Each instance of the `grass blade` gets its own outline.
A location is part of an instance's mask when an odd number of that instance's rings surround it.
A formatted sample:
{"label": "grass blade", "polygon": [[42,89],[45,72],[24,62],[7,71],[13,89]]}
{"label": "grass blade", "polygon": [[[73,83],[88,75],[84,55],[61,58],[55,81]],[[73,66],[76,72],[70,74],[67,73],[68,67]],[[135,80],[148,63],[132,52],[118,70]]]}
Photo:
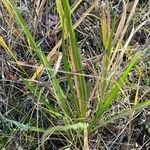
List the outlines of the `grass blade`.
{"label": "grass blade", "polygon": [[51,114],[52,116],[56,118],[56,117],[60,117],[63,118],[61,114],[56,112],[54,108],[48,103],[48,99],[45,98],[42,94],[40,90],[38,90],[36,86],[30,83],[29,83],[23,79],[22,79],[26,86],[27,88],[28,86],[28,88],[32,93],[32,95],[33,93],[35,97],[38,98],[40,103],[46,106],[46,107]]}
{"label": "grass blade", "polygon": [[[8,3],[12,8],[15,14],[16,19],[17,19],[19,24],[23,30],[23,31],[25,34],[29,44],[31,48],[32,48],[39,58],[41,62],[45,67],[46,69],[52,84],[52,86],[54,89],[56,98],[59,104],[65,115],[69,114],[68,113],[68,108],[66,104],[66,98],[60,86],[59,87],[59,82],[57,80],[55,76],[53,76],[54,73],[51,66],[43,52],[41,51],[35,42],[34,39],[31,34],[27,24],[26,22],[21,15],[20,11],[17,8],[12,0],[7,0]],[[51,78],[52,77],[54,78]]]}
{"label": "grass blade", "polygon": [[130,72],[132,68],[140,57],[141,55],[141,53],[140,53],[136,55],[131,61],[121,77],[120,78],[119,80],[114,86],[111,90],[111,91],[106,100],[105,100],[103,105],[102,106],[101,102],[99,102],[97,111],[96,112],[91,122],[90,128],[94,125],[96,120],[108,109],[114,99],[118,94],[120,91],[120,90],[125,83],[125,81],[129,72]]}
{"label": "grass blade", "polygon": [[103,113],[110,105],[113,100],[117,95],[122,87],[125,83],[125,81],[129,72],[130,72],[132,68],[140,57],[141,55],[141,53],[138,54],[133,58],[129,64],[129,65],[126,69],[123,74],[120,78],[118,82],[112,89],[109,95],[104,104],[104,105],[103,109],[101,113]]}
{"label": "grass blade", "polygon": [[8,54],[10,54],[17,64],[18,64],[17,58],[12,51],[7,45],[4,40],[2,36],[0,36],[0,44],[5,50]]}
{"label": "grass blade", "polygon": [[106,51],[108,48],[108,46],[110,34],[110,14],[108,1],[107,0],[105,6],[103,6],[102,14],[101,23],[102,38],[104,47]]}
{"label": "grass blade", "polygon": [[57,131],[62,132],[60,131],[67,132],[69,131],[67,130],[81,130],[79,131],[84,130],[84,125],[85,127],[84,123],[82,123],[80,122],[75,124],[63,126],[57,126],[47,129],[44,133],[42,137],[42,142],[44,142],[47,136],[52,134],[53,133]]}
{"label": "grass blade", "polygon": [[[71,70],[68,60],[69,55],[68,57],[67,53],[68,55],[67,47],[65,45],[65,37],[69,36],[68,35],[66,26],[65,21],[64,13],[62,5],[60,0],[56,0],[57,9],[58,11],[61,22],[62,32],[62,47],[63,59],[64,67],[64,71],[69,72],[71,72]],[[80,112],[76,97],[73,83],[72,76],[71,74],[67,74],[66,77],[67,75],[67,81],[69,88],[71,92],[72,100],[70,100],[74,102],[73,103],[77,111],[77,114],[80,114]]]}
{"label": "grass blade", "polygon": [[24,124],[14,120],[9,119],[2,115],[1,111],[0,114],[0,118],[5,122],[9,123],[11,125],[12,124],[18,127],[21,131],[26,131],[24,132],[28,131],[32,131],[42,132],[46,131],[40,128],[34,127],[33,127],[27,124]]}
{"label": "grass blade", "polygon": [[[100,0],[95,0],[92,4],[87,10],[84,14],[83,12],[83,14],[80,18],[78,21],[77,19],[77,21],[74,25],[74,29],[76,29],[83,21],[87,16],[97,5],[99,1]],[[62,40],[59,40],[58,42],[47,56],[47,60],[50,61],[51,57],[56,53],[57,49],[61,46],[62,42]],[[40,76],[38,75],[42,72],[43,68],[43,65],[41,64],[36,70],[36,72],[34,74],[31,79],[34,80],[38,77],[36,76]]]}
{"label": "grass blade", "polygon": [[[69,43],[71,48],[69,52],[70,58],[71,58],[72,68],[72,72],[84,73],[82,71],[82,66],[81,61],[80,54],[78,50],[76,38],[72,23],[71,16],[71,9],[68,0],[64,0],[63,2],[62,0],[62,4],[64,11],[64,17],[66,25],[65,25],[67,29],[69,37]],[[85,117],[86,113],[87,95],[87,90],[85,80],[83,76],[77,76],[75,75],[74,77],[75,85],[77,93],[78,99],[79,108],[80,108],[81,117]],[[65,29],[63,29],[64,31],[65,33]]]}
{"label": "grass blade", "polygon": [[145,100],[145,102],[139,103],[135,106],[132,108],[127,109],[121,112],[118,113],[120,114],[116,114],[110,118],[109,118],[105,121],[103,122],[92,130],[91,133],[97,130],[102,127],[103,127],[112,122],[122,117],[130,114],[131,112],[132,110],[132,112],[140,110],[146,107],[150,106],[150,100]]}

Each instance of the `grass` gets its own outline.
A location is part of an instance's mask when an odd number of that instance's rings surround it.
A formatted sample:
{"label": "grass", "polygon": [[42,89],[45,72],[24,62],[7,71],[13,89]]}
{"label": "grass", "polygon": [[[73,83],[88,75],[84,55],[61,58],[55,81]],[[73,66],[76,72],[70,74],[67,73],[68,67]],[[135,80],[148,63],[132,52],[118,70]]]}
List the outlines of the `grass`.
{"label": "grass", "polygon": [[[93,63],[91,59],[86,64],[90,68],[86,68],[83,64],[83,60],[78,43],[77,33],[75,30],[86,18],[93,9],[98,7],[98,0],[94,1],[84,15],[73,25],[72,13],[80,6],[82,1],[76,1],[72,9],[68,0],[61,1],[56,0],[57,12],[60,19],[60,26],[58,23],[58,32],[61,32],[61,40],[58,42],[47,56],[38,44],[35,37],[38,31],[38,27],[40,22],[40,17],[35,16],[34,21],[34,31],[32,34],[30,27],[20,11],[17,7],[13,0],[2,1],[2,4],[10,16],[14,18],[15,22],[17,23],[14,27],[24,39],[28,48],[27,50],[38,65],[29,65],[37,68],[34,74],[29,75],[23,67],[16,55],[1,35],[0,40],[0,44],[16,63],[16,67],[21,73],[18,72],[18,78],[11,81],[14,82],[19,82],[24,93],[21,97],[26,96],[28,100],[32,97],[34,106],[30,107],[32,110],[26,114],[23,119],[17,120],[8,117],[2,110],[0,113],[1,123],[3,127],[1,139],[0,143],[2,148],[7,148],[10,139],[6,137],[11,133],[15,135],[16,129],[19,133],[19,134],[26,137],[26,141],[30,143],[35,142],[36,148],[41,148],[46,149],[49,139],[57,137],[60,139],[65,140],[64,147],[71,147],[75,149],[79,148],[86,149],[90,149],[90,140],[95,135],[113,122],[116,122],[125,116],[133,116],[143,109],[150,105],[149,97],[142,99],[139,92],[140,90],[141,70],[141,60],[143,55],[143,52],[130,44],[135,34],[145,26],[149,22],[149,18],[141,22],[137,25],[133,22],[138,21],[136,17],[136,10],[138,6],[138,0],[136,0],[131,3],[130,13],[128,14],[129,3],[124,1],[122,3],[122,9],[121,18],[117,18],[117,14],[112,16],[113,12],[110,1],[106,0],[105,5],[101,6],[97,17],[92,16],[96,21],[100,20],[99,30],[98,34],[100,38],[101,48],[103,52],[102,58]],[[140,75],[138,82],[136,84],[136,93],[133,98],[128,94],[128,90],[133,86],[128,79],[128,74],[134,70],[137,71]],[[114,113],[110,118],[110,111],[115,105],[115,103],[123,103],[123,106],[120,111]],[[45,0],[41,5],[37,5],[36,11],[42,16],[44,5],[47,5]],[[60,52],[55,64],[50,61],[60,46],[62,52]],[[88,82],[88,78],[93,78],[96,82],[93,86],[89,86]],[[48,81],[45,82],[42,77],[44,73]],[[21,111],[18,107],[14,112]],[[60,82],[61,78],[63,78],[63,82]],[[128,107],[123,107],[127,103]],[[89,74],[85,73],[87,72],[92,72]],[[61,144],[55,145],[59,147]]]}

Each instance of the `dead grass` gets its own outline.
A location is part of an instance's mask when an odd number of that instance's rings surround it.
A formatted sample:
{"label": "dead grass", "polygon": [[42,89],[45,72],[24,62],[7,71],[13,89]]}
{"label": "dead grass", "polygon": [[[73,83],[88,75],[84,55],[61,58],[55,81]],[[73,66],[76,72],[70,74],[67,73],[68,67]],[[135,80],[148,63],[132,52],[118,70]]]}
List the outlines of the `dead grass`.
{"label": "dead grass", "polygon": [[[107,45],[111,27],[108,10],[113,13],[118,13],[117,17],[121,19],[115,33],[113,55],[111,55],[108,68],[112,76],[115,70],[122,71],[133,55],[138,51],[142,51],[142,56],[137,68],[130,73],[128,77],[128,84],[122,90],[120,95],[112,105],[111,109],[106,112],[110,117],[115,113],[119,113],[120,111],[131,107],[141,101],[150,99],[150,74],[149,51],[150,33],[149,28],[150,24],[149,11],[150,4],[135,0],[134,4],[129,8],[124,2],[123,7],[117,3],[112,3],[110,8],[105,10],[101,11],[102,9],[101,4],[98,5],[97,0],[90,3],[86,2],[80,2],[73,6],[74,11],[73,16],[74,28],[77,34],[78,44],[80,51],[85,72],[84,76],[89,84],[88,89],[90,93],[89,97],[90,101],[89,108],[94,104],[92,98],[98,95],[96,91],[100,76],[99,75],[103,67],[101,63],[105,47],[107,50]],[[27,79],[35,82],[37,87],[54,106],[59,111],[58,105],[54,97],[54,93],[49,84],[48,78],[43,66],[35,57],[29,53],[30,47],[22,33],[22,29],[18,27],[15,20],[13,11],[6,5],[4,0],[0,0],[0,45],[1,47],[0,56],[0,111],[7,119],[16,120],[21,123],[27,123],[40,128],[46,129],[50,126],[57,125],[62,125],[63,122],[59,121],[50,116],[48,111],[40,102],[35,96],[30,93],[19,79],[21,75]],[[149,124],[150,120],[149,107],[141,110],[136,114],[132,111],[129,117],[125,117],[109,124],[105,127],[96,131],[92,136],[88,137],[87,130],[85,125],[84,149],[150,149],[149,130]],[[36,6],[30,1],[19,2],[15,0],[23,15],[28,23],[32,33],[37,41],[38,44],[47,56],[48,61],[50,61],[56,70],[55,64],[59,63],[60,69],[56,69],[60,84],[66,88],[65,83],[66,79],[64,73],[61,69],[61,65],[58,61],[59,54],[58,52],[61,48],[60,29],[56,7],[52,0],[50,5],[46,0],[38,0]],[[42,134],[39,132],[26,132],[22,131],[0,118],[0,148],[11,149],[35,149],[41,145],[40,141]],[[46,143],[47,149],[62,149],[62,147],[76,149],[81,149],[82,142],[80,138],[73,133],[69,138],[61,134],[51,136]],[[28,73],[23,75],[22,69]],[[89,115],[93,111],[89,109]],[[101,29],[106,32],[100,33]],[[103,13],[103,20],[100,19]],[[77,76],[78,73],[71,73]],[[135,11],[135,5],[137,5],[137,9]],[[121,49],[120,45],[125,45]],[[130,46],[132,50],[128,50]],[[117,69],[118,64],[121,65]],[[108,14],[104,13],[107,10]],[[66,94],[69,94],[66,89]],[[10,55],[14,57],[13,60]],[[103,120],[108,119],[104,117]],[[117,78],[117,74],[114,76]]]}

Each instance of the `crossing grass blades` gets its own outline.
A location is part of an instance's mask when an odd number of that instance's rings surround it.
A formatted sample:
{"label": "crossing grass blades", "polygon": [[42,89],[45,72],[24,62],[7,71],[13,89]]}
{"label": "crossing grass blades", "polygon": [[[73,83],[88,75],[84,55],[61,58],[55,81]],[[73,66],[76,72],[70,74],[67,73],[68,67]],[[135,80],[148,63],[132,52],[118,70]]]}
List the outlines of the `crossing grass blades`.
{"label": "crossing grass blades", "polygon": [[[53,135],[60,135],[68,141],[67,145],[72,147],[76,140],[76,144],[84,149],[89,149],[88,140],[102,128],[106,126],[110,123],[130,114],[136,114],[136,112],[150,105],[150,101],[146,99],[140,102],[137,96],[133,104],[130,108],[124,108],[119,112],[110,117],[108,113],[113,103],[117,100],[123,101],[124,88],[128,83],[127,76],[133,69],[140,70],[137,64],[141,56],[141,51],[138,50],[129,57],[129,53],[130,49],[129,44],[133,36],[140,28],[146,24],[146,21],[135,27],[124,42],[124,37],[129,27],[135,12],[138,0],[134,1],[129,14],[127,16],[128,3],[122,1],[123,10],[120,18],[113,16],[112,18],[109,2],[106,0],[105,4],[102,8],[100,19],[100,33],[103,45],[104,53],[102,59],[98,60],[101,64],[101,68],[98,70],[99,74],[92,77],[95,79],[96,83],[92,91],[88,91],[88,82],[87,80],[88,76],[85,72],[85,69],[82,62],[81,53],[78,47],[76,35],[72,20],[72,11],[68,0],[56,0],[57,11],[60,19],[60,27],[62,35],[62,61],[61,63],[63,75],[66,78],[64,87],[60,83],[59,76],[57,76],[58,70],[56,71],[43,52],[39,47],[31,33],[28,25],[21,13],[13,1],[14,0],[7,0],[3,1],[9,10],[8,12],[15,17],[17,24],[21,28],[30,48],[31,55],[36,55],[37,60],[44,66],[50,82],[49,87],[53,94],[54,104],[51,103],[49,99],[47,99],[40,88],[38,88],[36,80],[27,79],[20,75],[20,81],[23,81],[25,86],[36,98],[38,103],[42,104],[43,113],[47,114],[53,118],[51,123],[48,129],[42,128],[38,126],[33,126],[27,122],[23,124],[14,120],[7,119],[1,112],[0,115],[1,119],[6,122],[12,124],[22,131],[27,132],[36,132],[42,135],[38,146],[44,148],[49,138]],[[0,39],[0,43],[18,64],[17,59],[13,53],[8,48],[2,36]],[[122,70],[121,66],[124,54],[129,58],[126,65]],[[60,121],[60,125],[55,123]],[[122,98],[119,98],[121,94]],[[38,79],[40,79],[40,75]]]}

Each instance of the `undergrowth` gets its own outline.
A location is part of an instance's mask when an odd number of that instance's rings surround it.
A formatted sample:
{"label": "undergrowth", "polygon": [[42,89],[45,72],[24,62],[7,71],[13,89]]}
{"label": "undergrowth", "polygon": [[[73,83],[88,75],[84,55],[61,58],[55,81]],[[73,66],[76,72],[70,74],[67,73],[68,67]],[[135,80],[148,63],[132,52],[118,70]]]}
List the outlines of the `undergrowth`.
{"label": "undergrowth", "polygon": [[[92,149],[90,142],[97,135],[102,134],[102,130],[113,123],[125,118],[129,121],[125,123],[128,127],[128,149],[130,144],[132,135],[131,131],[132,125],[132,121],[137,114],[150,105],[149,95],[149,89],[145,90],[149,85],[149,79],[146,77],[145,89],[142,91],[142,79],[149,73],[144,73],[143,67],[144,63],[143,58],[148,56],[147,50],[150,46],[146,44],[149,34],[149,30],[147,27],[150,21],[148,9],[148,4],[143,5],[137,0],[131,2],[127,1],[121,1],[116,4],[108,0],[99,3],[98,0],[93,1],[83,14],[77,21],[74,16],[77,10],[82,4],[82,0],[78,0],[71,6],[68,0],[57,0],[54,2],[43,0],[36,3],[33,21],[27,20],[23,10],[12,0],[1,0],[0,5],[3,11],[0,16],[7,27],[2,33],[0,37],[0,44],[3,49],[1,61],[2,63],[1,75],[2,81],[1,107],[0,116],[1,120],[0,147],[8,149],[13,145],[17,147],[24,147],[24,149],[56,149],[60,148],[85,149]],[[59,20],[55,15],[50,15],[52,27],[44,36],[40,38],[40,25],[44,11],[44,7],[49,6],[51,2],[55,6],[53,10],[59,16]],[[92,22],[88,30],[84,32],[84,24]],[[143,35],[137,36],[143,30],[145,41],[137,40]],[[49,44],[48,51],[41,45],[45,42]],[[94,33],[90,42],[85,36]],[[15,140],[19,138],[26,145],[21,145]],[[4,32],[9,32],[10,37],[6,37]],[[95,149],[100,149],[99,144],[95,144]],[[130,75],[135,75],[136,82]],[[120,105],[120,109],[116,111],[117,105]],[[48,36],[51,42],[46,41]],[[149,130],[149,124],[146,124],[147,129]],[[13,87],[9,89],[6,85],[11,86]],[[51,41],[55,38],[55,43]],[[4,29],[2,25],[0,29]],[[4,19],[3,15],[7,16]]]}

